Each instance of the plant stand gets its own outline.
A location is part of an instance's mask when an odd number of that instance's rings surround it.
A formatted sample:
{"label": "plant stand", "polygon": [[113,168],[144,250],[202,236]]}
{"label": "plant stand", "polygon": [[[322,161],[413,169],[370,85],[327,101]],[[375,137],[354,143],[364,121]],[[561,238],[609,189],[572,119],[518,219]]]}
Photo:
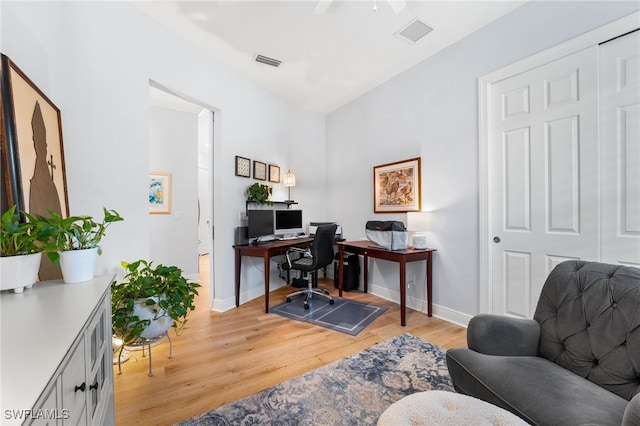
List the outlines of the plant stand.
{"label": "plant stand", "polygon": [[[152,353],[151,346],[156,343],[158,343],[165,339],[165,338],[169,340],[170,347],[169,350],[169,359],[173,358],[172,353],[172,341],[167,331],[157,337],[144,340],[145,341],[140,341],[129,344],[127,344],[126,347],[131,348],[135,348],[142,347],[143,355],[141,356],[145,357],[145,347],[148,347],[149,359],[149,371],[148,376],[151,377],[153,376],[152,369]],[[126,358],[123,362],[121,359],[125,350],[125,345],[122,344],[118,357],[118,374],[121,374],[121,363],[126,361]]]}

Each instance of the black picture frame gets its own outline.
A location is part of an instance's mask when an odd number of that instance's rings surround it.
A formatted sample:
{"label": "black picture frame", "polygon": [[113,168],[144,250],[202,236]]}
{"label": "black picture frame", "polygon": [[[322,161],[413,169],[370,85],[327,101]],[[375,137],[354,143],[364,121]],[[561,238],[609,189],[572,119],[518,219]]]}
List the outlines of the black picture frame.
{"label": "black picture frame", "polygon": [[251,178],[251,160],[247,158],[239,156],[235,156],[235,175],[237,176]]}

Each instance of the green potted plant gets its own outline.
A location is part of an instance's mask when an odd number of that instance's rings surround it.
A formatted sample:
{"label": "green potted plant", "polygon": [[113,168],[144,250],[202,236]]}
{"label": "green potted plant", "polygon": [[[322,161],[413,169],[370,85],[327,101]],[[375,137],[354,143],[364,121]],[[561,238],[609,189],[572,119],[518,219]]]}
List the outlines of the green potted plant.
{"label": "green potted plant", "polygon": [[264,184],[260,184],[259,182],[255,182],[255,183],[249,186],[247,190],[247,201],[252,202],[259,204],[264,204],[271,205],[274,203],[268,199],[271,196],[273,188],[271,186]]}
{"label": "green potted plant", "polygon": [[40,224],[48,236],[44,243],[44,251],[54,265],[60,265],[65,283],[74,283],[92,280],[95,269],[96,257],[101,254],[102,250],[99,244],[106,233],[107,228],[113,223],[124,220],[117,211],[103,208],[104,216],[102,222],[95,222],[92,216],[71,216],[64,218],[52,211],[48,211],[50,217],[46,218],[40,215],[27,215],[32,222]]}
{"label": "green potted plant", "polygon": [[26,288],[30,288],[37,281],[42,253],[42,246],[41,241],[44,237],[42,228],[35,222],[21,220],[21,215],[14,205],[2,214],[0,221],[0,257],[1,275],[0,290],[12,290],[16,293],[20,293]]}
{"label": "green potted plant", "polygon": [[131,263],[121,262],[126,274],[121,282],[113,282],[111,286],[112,308],[112,327],[113,335],[121,339],[126,346],[158,337],[165,333],[172,327],[179,336],[188,320],[189,313],[195,309],[194,301],[200,284],[187,280],[183,275],[181,269],[175,266],[168,266],[162,265],[154,266],[152,261],[138,260]]}

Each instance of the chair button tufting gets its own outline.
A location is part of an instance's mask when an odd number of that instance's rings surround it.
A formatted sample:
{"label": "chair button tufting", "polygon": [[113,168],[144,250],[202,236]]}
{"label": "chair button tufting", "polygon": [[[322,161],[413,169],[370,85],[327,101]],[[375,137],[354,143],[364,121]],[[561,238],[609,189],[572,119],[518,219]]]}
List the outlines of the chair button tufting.
{"label": "chair button tufting", "polygon": [[612,305],[613,308],[617,308],[618,306],[618,304],[614,302]]}

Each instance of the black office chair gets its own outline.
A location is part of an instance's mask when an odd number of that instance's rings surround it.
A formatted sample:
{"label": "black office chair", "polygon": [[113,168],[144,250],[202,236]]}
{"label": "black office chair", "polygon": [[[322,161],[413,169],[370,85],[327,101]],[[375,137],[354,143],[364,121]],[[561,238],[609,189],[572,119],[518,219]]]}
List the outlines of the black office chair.
{"label": "black office chair", "polygon": [[[309,300],[315,295],[321,296],[327,299],[330,304],[334,304],[334,300],[326,289],[313,287],[314,283],[317,283],[317,271],[327,266],[333,262],[334,258],[334,242],[337,225],[331,225],[319,226],[316,231],[312,244],[309,249],[292,248],[287,251],[286,255],[287,261],[281,267],[286,270],[296,270],[301,271],[302,275],[308,280],[308,288],[289,294],[286,299],[287,302],[291,302],[293,297],[305,295],[304,308],[309,309]],[[294,253],[302,257],[293,258]]]}

